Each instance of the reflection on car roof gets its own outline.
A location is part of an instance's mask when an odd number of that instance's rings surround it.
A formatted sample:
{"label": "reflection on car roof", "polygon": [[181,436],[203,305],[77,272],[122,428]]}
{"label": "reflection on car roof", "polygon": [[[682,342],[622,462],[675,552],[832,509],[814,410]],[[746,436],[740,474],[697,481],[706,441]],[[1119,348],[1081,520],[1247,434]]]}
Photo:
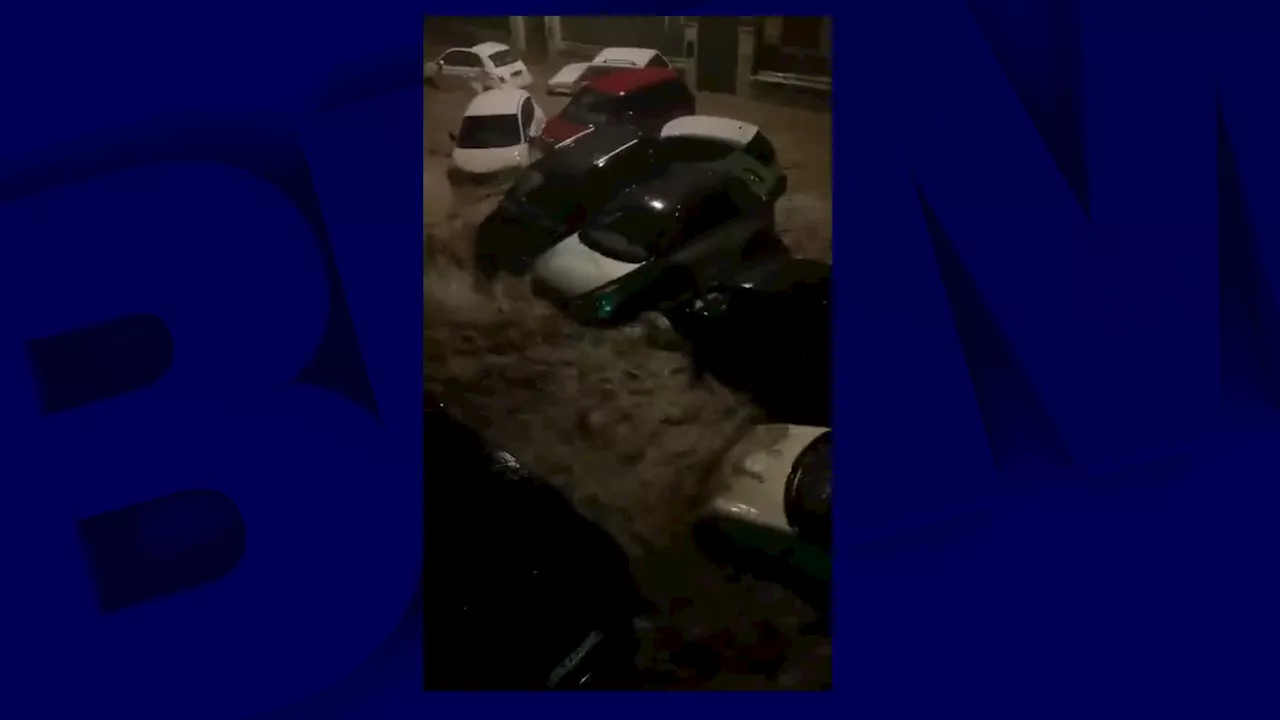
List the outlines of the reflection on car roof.
{"label": "reflection on car roof", "polygon": [[487,56],[499,51],[511,49],[507,45],[497,42],[490,41],[486,42],[482,42],[471,47],[471,50],[483,56]]}
{"label": "reflection on car roof", "polygon": [[715,174],[699,168],[677,167],[658,178],[638,185],[626,191],[608,206],[607,210],[612,211],[629,208],[639,208],[646,209],[655,213],[675,213],[681,208],[689,197],[714,186],[720,178]]}
{"label": "reflection on car roof", "polygon": [[601,161],[627,144],[641,137],[639,132],[631,128],[618,125],[597,125],[590,130],[562,144],[534,163],[533,168],[546,175],[561,175],[584,176],[597,169],[596,163]]}

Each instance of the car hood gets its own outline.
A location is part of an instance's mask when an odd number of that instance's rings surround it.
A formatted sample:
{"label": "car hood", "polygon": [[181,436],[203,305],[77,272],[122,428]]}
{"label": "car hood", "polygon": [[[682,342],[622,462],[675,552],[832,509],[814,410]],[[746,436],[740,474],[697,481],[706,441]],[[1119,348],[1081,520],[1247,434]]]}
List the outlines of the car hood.
{"label": "car hood", "polygon": [[541,134],[542,139],[554,144],[563,142],[583,132],[591,126],[573,122],[558,114],[546,122]]}
{"label": "car hood", "polygon": [[559,243],[538,258],[533,267],[534,278],[567,297],[580,297],[626,275],[643,265],[623,262],[606,257],[586,247],[576,233]]}
{"label": "car hood", "polygon": [[452,161],[457,168],[468,173],[479,174],[491,173],[522,166],[527,156],[527,152],[523,145],[499,148],[455,148],[452,154]]}

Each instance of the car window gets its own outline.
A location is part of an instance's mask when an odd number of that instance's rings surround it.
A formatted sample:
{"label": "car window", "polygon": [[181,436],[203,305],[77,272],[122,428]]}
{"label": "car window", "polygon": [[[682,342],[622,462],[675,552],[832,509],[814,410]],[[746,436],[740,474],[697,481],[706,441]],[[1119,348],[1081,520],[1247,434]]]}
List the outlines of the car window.
{"label": "car window", "polygon": [[514,64],[520,61],[520,58],[516,52],[509,48],[504,48],[493,53],[488,56],[495,68],[502,68],[506,66]]}
{"label": "car window", "polygon": [[745,152],[766,167],[776,164],[776,152],[772,144],[762,132],[756,132],[750,141],[743,148]]}
{"label": "car window", "polygon": [[521,105],[520,116],[521,124],[527,134],[531,131],[532,125],[535,115],[534,105],[531,98],[525,98]]}
{"label": "car window", "polygon": [[469,68],[482,66],[480,59],[476,54],[466,50],[452,50],[445,53],[441,59],[444,65],[451,67],[462,67]]}
{"label": "car window", "polygon": [[464,116],[455,142],[456,148],[471,149],[510,147],[521,145],[523,141],[519,120],[516,115],[504,115]]}
{"label": "car window", "polygon": [[655,54],[653,58],[647,63],[645,67],[650,68],[669,68],[670,66],[663,56],[660,54]]}
{"label": "car window", "polygon": [[682,224],[681,235],[683,239],[692,239],[718,228],[740,216],[741,212],[740,208],[726,191],[718,191],[708,195],[688,208],[685,212]]}
{"label": "car window", "polygon": [[591,249],[613,259],[634,263],[643,262],[651,258],[665,247],[674,235],[673,221],[669,214],[642,207],[620,209],[606,215],[581,232],[582,241]]}
{"label": "car window", "polygon": [[586,68],[583,71],[578,77],[577,82],[580,84],[585,84],[622,70],[629,66],[616,66],[594,65]]}
{"label": "car window", "polygon": [[682,136],[670,136],[661,139],[660,144],[662,158],[669,163],[691,163],[714,162],[724,159],[736,151],[731,144],[705,138]]}
{"label": "car window", "polygon": [[459,50],[452,50],[445,53],[441,56],[440,61],[443,65],[451,67],[459,67],[464,66],[466,52]]}

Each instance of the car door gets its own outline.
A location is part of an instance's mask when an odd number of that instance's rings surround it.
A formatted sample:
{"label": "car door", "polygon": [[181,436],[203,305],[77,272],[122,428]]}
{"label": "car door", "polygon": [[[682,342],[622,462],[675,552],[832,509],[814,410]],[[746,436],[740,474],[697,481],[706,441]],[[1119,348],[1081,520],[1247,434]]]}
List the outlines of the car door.
{"label": "car door", "polygon": [[[544,113],[534,100],[530,97],[526,97],[522,104],[521,111],[522,124],[525,128],[526,132],[526,137],[531,141],[541,136],[542,131],[546,123],[546,117]],[[525,120],[526,113],[528,117],[527,124]]]}
{"label": "car door", "polygon": [[749,190],[738,181],[729,181],[693,202],[682,214],[679,232],[665,250],[667,264],[690,276],[699,291],[706,291],[716,284],[727,281],[738,271],[749,253],[750,242],[767,229],[756,202],[752,198]]}
{"label": "car door", "polygon": [[455,48],[444,53],[439,62],[438,83],[442,88],[452,90],[470,89],[476,91],[483,89],[485,76],[483,60],[479,55],[468,49]]}

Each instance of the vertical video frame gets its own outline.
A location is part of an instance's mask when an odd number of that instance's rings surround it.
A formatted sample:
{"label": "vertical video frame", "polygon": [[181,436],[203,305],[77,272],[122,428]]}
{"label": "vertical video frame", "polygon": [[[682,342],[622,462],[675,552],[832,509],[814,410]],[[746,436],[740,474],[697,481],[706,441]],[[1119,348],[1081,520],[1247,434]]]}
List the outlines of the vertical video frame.
{"label": "vertical video frame", "polygon": [[832,464],[831,373],[831,18],[813,16],[431,16],[424,18],[424,203],[425,687],[429,690],[527,690],[828,689],[831,684],[830,580]]}

